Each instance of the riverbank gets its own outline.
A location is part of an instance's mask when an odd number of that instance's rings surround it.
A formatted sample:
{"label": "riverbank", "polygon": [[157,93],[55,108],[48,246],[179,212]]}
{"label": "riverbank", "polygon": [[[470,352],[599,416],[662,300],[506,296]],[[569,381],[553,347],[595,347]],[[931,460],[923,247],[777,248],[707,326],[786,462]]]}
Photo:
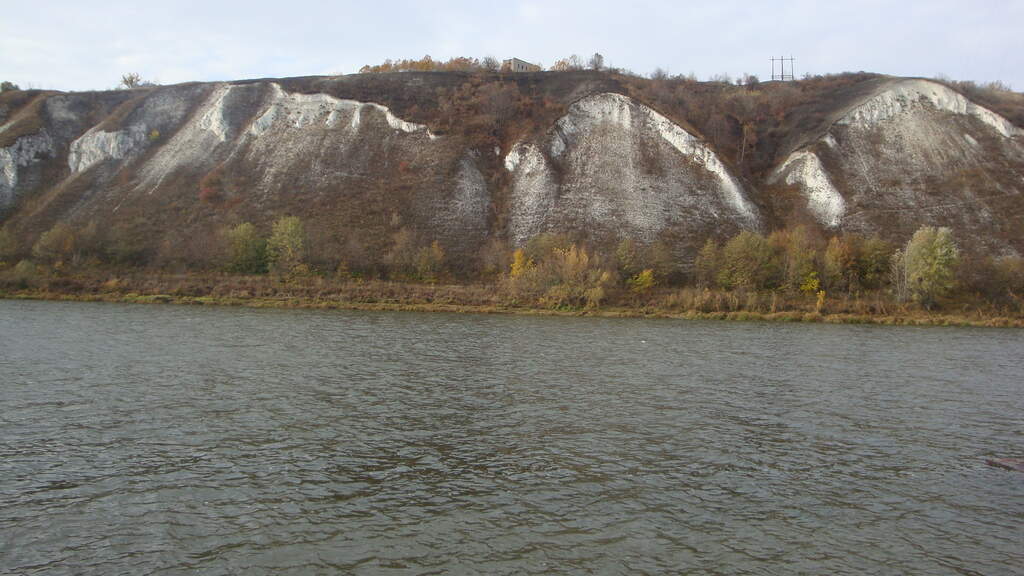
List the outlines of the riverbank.
{"label": "riverbank", "polygon": [[604,306],[581,308],[555,308],[518,300],[499,284],[437,285],[379,281],[337,280],[307,278],[286,282],[260,276],[135,274],[103,279],[79,276],[58,278],[36,285],[0,286],[0,298],[123,303],[238,306],[258,308],[289,308],[604,317],[660,318],[890,325],[1024,327],[1024,315],[974,302],[946,303],[945,309],[929,311],[910,304],[897,304],[881,292],[818,300],[814,297],[773,293],[741,293],[664,287],[642,296],[623,295]]}

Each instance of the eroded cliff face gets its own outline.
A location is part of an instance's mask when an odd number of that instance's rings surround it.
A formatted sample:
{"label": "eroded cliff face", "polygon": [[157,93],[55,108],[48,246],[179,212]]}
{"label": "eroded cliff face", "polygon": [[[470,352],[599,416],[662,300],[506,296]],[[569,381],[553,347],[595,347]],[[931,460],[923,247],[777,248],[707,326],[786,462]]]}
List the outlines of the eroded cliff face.
{"label": "eroded cliff face", "polygon": [[[381,104],[341,98],[327,94],[291,92],[276,82],[197,84],[155,90],[142,94],[66,142],[55,143],[47,130],[21,137],[0,150],[0,208],[15,208],[9,219],[38,234],[57,220],[93,221],[144,228],[158,250],[173,251],[173,243],[199,234],[209,239],[216,230],[246,219],[266,223],[286,213],[301,216],[325,244],[337,247],[358,238],[362,250],[385,250],[391,236],[405,230],[424,242],[439,240],[454,255],[477,251],[488,235],[492,200],[475,152],[432,133],[426,126],[403,119]],[[50,181],[25,184],[18,179],[40,162],[61,175]]]}
{"label": "eroded cliff face", "polygon": [[1024,132],[999,115],[973,103],[944,85],[924,80],[894,80],[883,85],[875,93],[846,110],[841,110],[825,134],[788,155],[772,173],[768,182],[796,186],[805,199],[807,209],[826,229],[880,234],[895,238],[906,237],[923,224],[949,226],[962,238],[966,237],[998,250],[1020,250],[1024,224],[1020,220],[1024,188]]}
{"label": "eroded cliff face", "polygon": [[517,245],[542,232],[576,230],[611,239],[630,237],[646,243],[669,237],[681,247],[714,235],[731,234],[743,228],[758,228],[762,219],[739,181],[719,157],[697,137],[650,108],[620,94],[602,93],[580,99],[538,140],[516,143],[503,162],[512,175],[510,232]]}
{"label": "eroded cliff face", "polygon": [[[542,232],[566,232],[605,244],[624,238],[668,244],[685,264],[708,237],[723,239],[745,229],[766,231],[802,219],[778,211],[778,191],[798,194],[797,208],[827,233],[853,231],[903,241],[920,225],[950,225],[960,240],[1005,252],[1024,251],[1024,132],[1011,122],[942,85],[924,80],[876,79],[855,98],[836,106],[817,133],[786,135],[797,144],[763,175],[749,173],[721,154],[683,118],[669,118],[617,88],[613,79],[591,75],[581,80],[556,74],[492,79],[502,89],[519,82],[515,98],[493,89],[506,108],[497,127],[466,116],[467,131],[431,121],[431,112],[450,106],[440,95],[458,93],[467,77],[414,74],[187,84],[142,90],[89,93],[36,93],[0,99],[0,217],[28,246],[57,221],[133,230],[133,241],[158,254],[188,253],[191,261],[213,258],[201,248],[227,227],[248,220],[265,227],[285,213],[304,218],[315,246],[326,260],[341,252],[386,253],[401,233],[423,245],[438,240],[451,257],[470,260],[493,238],[518,246]],[[539,121],[536,111],[522,104],[526,94],[556,113]]]}

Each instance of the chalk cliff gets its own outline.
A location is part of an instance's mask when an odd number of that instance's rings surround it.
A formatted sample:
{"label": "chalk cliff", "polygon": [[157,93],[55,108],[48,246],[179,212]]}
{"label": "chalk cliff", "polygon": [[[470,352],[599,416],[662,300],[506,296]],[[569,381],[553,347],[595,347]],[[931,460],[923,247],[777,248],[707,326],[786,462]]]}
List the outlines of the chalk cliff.
{"label": "chalk cliff", "polygon": [[[122,91],[79,93],[17,92],[0,95],[0,219],[27,246],[58,221],[128,230],[150,255],[187,252],[191,262],[209,257],[194,246],[239,221],[265,226],[284,213],[302,216],[322,257],[358,243],[363,252],[387,251],[397,233],[408,233],[425,244],[437,240],[449,254],[471,261],[491,238],[519,246],[541,232],[565,232],[606,244],[628,236],[642,243],[665,242],[684,263],[708,237],[724,238],[744,229],[765,231],[800,220],[833,232],[877,233],[900,242],[923,224],[951,226],[962,241],[1010,253],[1024,250],[1024,129],[944,84],[924,80],[875,77],[853,98],[815,103],[826,119],[784,134],[784,126],[800,126],[801,107],[786,112],[786,120],[759,137],[771,165],[754,170],[720,149],[687,118],[660,112],[627,82],[611,75],[546,73],[484,77],[438,72],[187,84]],[[467,92],[476,95],[475,108],[464,103]]]}

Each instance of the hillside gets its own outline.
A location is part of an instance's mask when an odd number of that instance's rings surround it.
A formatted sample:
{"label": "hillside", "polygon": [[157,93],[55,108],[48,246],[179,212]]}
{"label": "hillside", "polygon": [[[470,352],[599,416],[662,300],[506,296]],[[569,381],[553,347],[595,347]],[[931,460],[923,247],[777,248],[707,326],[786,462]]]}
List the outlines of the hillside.
{"label": "hillside", "polygon": [[185,84],[118,91],[77,93],[16,91],[0,94],[0,204],[4,228],[22,256],[56,223],[102,231],[103,240],[133,266],[211,269],[223,264],[223,231],[245,221],[266,232],[281,215],[298,215],[305,224],[312,266],[331,271],[341,263],[356,269],[379,269],[397,246],[423,247],[438,242],[455,274],[474,276],[486,262],[488,249],[517,247],[543,232],[565,233],[595,247],[612,247],[623,239],[665,247],[684,272],[706,239],[727,239],[742,230],[766,232],[803,223],[825,236],[848,232],[904,243],[920,225],[950,226],[963,249],[998,254],[1024,253],[1024,99],[1014,93],[970,96],[935,81],[860,74],[744,87],[673,79],[650,80],[607,73],[578,71],[517,74],[440,72],[372,74]]}

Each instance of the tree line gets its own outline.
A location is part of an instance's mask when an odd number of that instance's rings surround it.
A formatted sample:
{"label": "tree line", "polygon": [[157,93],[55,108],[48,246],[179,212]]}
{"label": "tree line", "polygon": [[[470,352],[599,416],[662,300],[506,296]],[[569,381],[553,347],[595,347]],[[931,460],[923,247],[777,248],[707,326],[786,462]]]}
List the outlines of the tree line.
{"label": "tree line", "polygon": [[[608,303],[637,304],[659,291],[683,287],[722,293],[775,294],[824,302],[828,296],[878,294],[896,303],[912,302],[926,310],[948,305],[961,296],[979,297],[998,304],[1024,304],[1024,259],[1018,256],[987,256],[962,252],[949,228],[923,226],[901,246],[878,237],[847,234],[825,237],[815,230],[802,226],[774,231],[767,235],[745,230],[722,242],[709,238],[693,259],[686,260],[664,242],[643,243],[627,238],[610,247],[596,247],[564,234],[542,233],[516,249],[496,237],[482,247],[475,259],[451,259],[439,241],[422,241],[406,229],[399,229],[379,255],[346,260],[345,253],[324,254],[325,247],[311,246],[304,222],[298,216],[284,216],[273,222],[266,234],[249,221],[224,229],[215,239],[220,270],[235,275],[268,275],[283,279],[324,277],[342,281],[384,279],[408,283],[485,282],[522,304],[558,308],[594,308]],[[94,269],[145,267],[145,259],[132,239],[115,230],[102,232],[93,222],[77,228],[61,221],[41,235],[25,255],[7,228],[0,229],[0,271],[10,279]]]}

